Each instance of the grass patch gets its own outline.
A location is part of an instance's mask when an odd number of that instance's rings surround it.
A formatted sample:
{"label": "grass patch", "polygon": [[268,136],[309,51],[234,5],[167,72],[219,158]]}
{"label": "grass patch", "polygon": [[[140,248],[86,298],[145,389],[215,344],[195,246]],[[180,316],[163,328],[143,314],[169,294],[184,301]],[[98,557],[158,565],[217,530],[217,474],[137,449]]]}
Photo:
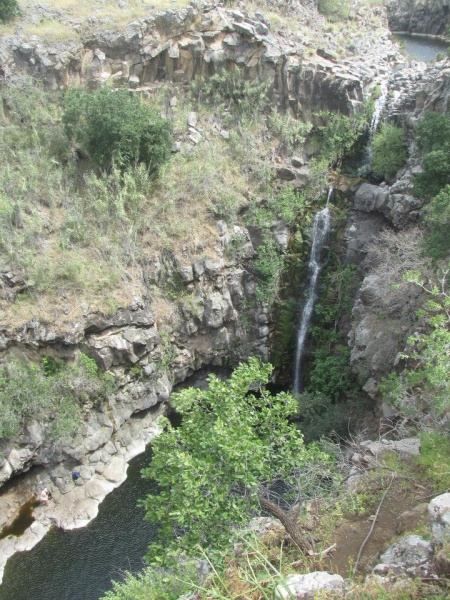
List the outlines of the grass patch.
{"label": "grass patch", "polygon": [[23,30],[25,37],[38,36],[50,43],[74,41],[79,41],[80,39],[79,34],[71,27],[58,20],[45,19],[39,23],[24,23]]}

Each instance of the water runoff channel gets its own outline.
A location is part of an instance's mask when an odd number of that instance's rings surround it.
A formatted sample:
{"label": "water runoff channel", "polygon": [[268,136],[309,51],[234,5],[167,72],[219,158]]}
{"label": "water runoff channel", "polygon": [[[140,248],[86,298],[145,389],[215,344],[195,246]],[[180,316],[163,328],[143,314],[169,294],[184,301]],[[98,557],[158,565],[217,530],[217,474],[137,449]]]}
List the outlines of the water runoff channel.
{"label": "water runoff channel", "polygon": [[[121,579],[125,571],[136,573],[142,569],[149,541],[156,536],[156,529],[144,520],[144,509],[137,505],[138,500],[148,494],[152,483],[141,478],[140,471],[151,461],[151,446],[145,452],[130,462],[127,479],[122,485],[107,496],[100,506],[98,517],[85,528],[68,532],[53,530],[30,552],[18,553],[7,562],[3,583],[0,587],[0,600],[98,600],[111,586],[111,579]],[[301,385],[301,365],[305,341],[312,313],[320,269],[320,254],[328,236],[329,222],[329,210],[327,206],[316,214],[313,226],[313,243],[310,256],[307,298],[302,314],[297,341],[293,392],[298,392]],[[405,51],[410,59],[424,61],[434,60],[438,54],[446,53],[447,44],[441,41],[396,34],[397,39],[404,40]]]}

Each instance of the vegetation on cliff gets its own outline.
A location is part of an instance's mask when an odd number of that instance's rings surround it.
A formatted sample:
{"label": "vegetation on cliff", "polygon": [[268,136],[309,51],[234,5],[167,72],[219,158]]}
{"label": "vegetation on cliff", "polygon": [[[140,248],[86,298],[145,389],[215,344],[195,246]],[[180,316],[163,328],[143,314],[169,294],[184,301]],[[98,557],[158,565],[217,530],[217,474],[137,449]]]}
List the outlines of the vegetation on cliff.
{"label": "vegetation on cliff", "polygon": [[[151,562],[167,564],[181,552],[193,557],[200,546],[211,551],[227,548],[230,537],[230,526],[237,527],[247,523],[251,516],[262,509],[280,520],[297,546],[306,553],[312,544],[297,522],[296,514],[304,502],[313,494],[317,494],[323,480],[332,477],[333,466],[331,458],[314,445],[306,447],[297,426],[289,421],[297,409],[296,399],[285,393],[271,395],[266,389],[272,368],[253,358],[246,363],[239,365],[227,382],[210,375],[208,390],[189,388],[172,396],[174,407],[182,416],[181,426],[174,428],[166,420],[163,433],[154,440],[152,464],[142,474],[157,482],[157,491],[143,501],[146,511],[146,518],[159,526],[158,541],[150,544],[148,557]],[[310,478],[305,476],[306,472],[315,474]],[[297,511],[282,507],[297,507]]]}

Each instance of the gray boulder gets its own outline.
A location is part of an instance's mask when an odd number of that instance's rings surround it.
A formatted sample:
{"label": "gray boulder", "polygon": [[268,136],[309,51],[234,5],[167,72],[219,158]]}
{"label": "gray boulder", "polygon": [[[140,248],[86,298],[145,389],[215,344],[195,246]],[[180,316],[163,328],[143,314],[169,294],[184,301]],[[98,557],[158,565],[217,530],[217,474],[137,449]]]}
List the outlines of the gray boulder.
{"label": "gray boulder", "polygon": [[433,552],[432,543],[416,535],[412,535],[402,539],[390,547],[380,558],[380,563],[374,567],[373,573],[379,575],[387,575],[388,573],[403,574],[414,576],[427,576],[433,571],[430,562]]}
{"label": "gray boulder", "polygon": [[433,498],[428,506],[428,512],[430,517],[432,534],[434,539],[437,543],[442,544],[448,537],[450,540],[450,493],[446,493]]}
{"label": "gray boulder", "polygon": [[275,588],[274,598],[277,600],[313,600],[321,592],[333,592],[336,594],[343,594],[345,586],[343,578],[339,575],[321,571],[306,574],[292,575],[287,578],[285,584],[280,584]]}

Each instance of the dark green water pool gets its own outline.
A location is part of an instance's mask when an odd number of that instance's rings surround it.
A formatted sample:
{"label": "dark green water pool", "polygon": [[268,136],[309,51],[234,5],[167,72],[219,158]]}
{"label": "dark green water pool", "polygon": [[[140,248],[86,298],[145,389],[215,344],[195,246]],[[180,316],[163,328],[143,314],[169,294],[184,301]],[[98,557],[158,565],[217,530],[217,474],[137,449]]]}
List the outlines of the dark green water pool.
{"label": "dark green water pool", "polygon": [[98,600],[106,590],[111,589],[111,579],[120,579],[125,570],[136,572],[144,565],[143,560],[149,540],[155,535],[155,528],[144,521],[144,510],[137,506],[137,500],[144,497],[153,484],[140,478],[140,470],[149,464],[151,457],[150,446],[145,453],[132,460],[129,467],[127,480],[107,497],[100,506],[99,515],[88,527],[70,532],[52,531],[30,552],[17,554],[8,561],[0,591],[0,600]]}
{"label": "dark green water pool", "polygon": [[403,34],[395,34],[395,38],[401,43],[405,53],[409,59],[428,62],[434,60],[439,54],[445,56],[447,55],[447,49],[450,44],[439,40],[419,37]]}

